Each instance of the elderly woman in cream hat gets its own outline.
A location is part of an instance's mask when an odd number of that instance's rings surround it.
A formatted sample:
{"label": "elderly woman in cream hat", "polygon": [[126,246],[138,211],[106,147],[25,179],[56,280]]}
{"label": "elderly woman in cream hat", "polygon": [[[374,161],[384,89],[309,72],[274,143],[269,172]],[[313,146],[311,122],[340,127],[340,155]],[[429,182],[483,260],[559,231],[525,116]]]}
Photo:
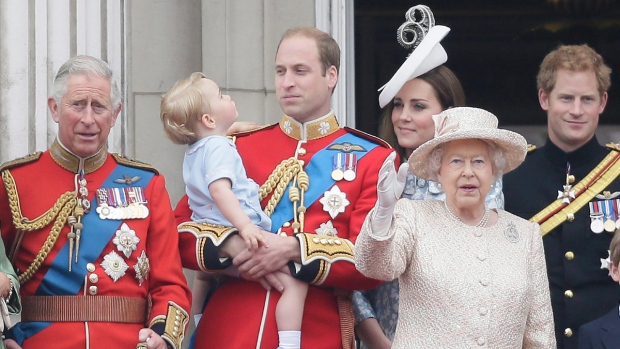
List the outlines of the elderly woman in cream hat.
{"label": "elderly woman in cream hat", "polygon": [[[355,265],[365,276],[385,280],[400,279],[400,307],[399,322],[392,348],[466,348],[484,346],[490,348],[556,348],[553,322],[540,227],[502,210],[487,208],[485,198],[495,180],[503,174],[515,168],[524,160],[527,144],[523,137],[513,132],[497,128],[498,121],[494,115],[482,109],[461,107],[449,109],[434,116],[435,138],[417,148],[396,173],[393,155],[384,164],[379,174],[377,204],[367,217],[355,246]],[[439,182],[446,193],[446,201],[414,201],[400,198],[408,168],[418,177]]]}

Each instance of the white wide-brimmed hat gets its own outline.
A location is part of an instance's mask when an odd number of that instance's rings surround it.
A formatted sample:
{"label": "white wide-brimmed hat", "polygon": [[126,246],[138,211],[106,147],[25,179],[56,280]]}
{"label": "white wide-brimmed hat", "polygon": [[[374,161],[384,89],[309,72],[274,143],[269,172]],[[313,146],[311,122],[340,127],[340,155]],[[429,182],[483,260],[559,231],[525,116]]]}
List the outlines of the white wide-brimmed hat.
{"label": "white wide-brimmed hat", "polygon": [[479,139],[493,143],[500,149],[506,161],[504,168],[500,169],[502,173],[506,173],[514,169],[524,161],[527,151],[527,142],[524,137],[515,132],[503,129],[498,129],[498,120],[496,116],[486,110],[469,107],[458,107],[445,110],[439,114],[432,116],[435,126],[435,134],[434,138],[423,144],[413,151],[408,160],[410,172],[423,179],[436,180],[435,175],[429,167],[431,152],[439,146],[451,141],[465,139]]}
{"label": "white wide-brimmed hat", "polygon": [[[406,21],[398,30],[398,40],[401,45],[408,49],[414,48],[412,52],[390,80],[380,90],[379,103],[381,108],[388,104],[400,90],[406,82],[426,73],[435,68],[443,64],[447,61],[447,53],[440,43],[450,30],[450,28],[443,26],[435,26],[434,16],[428,7],[424,5],[418,5],[409,9],[406,14]],[[415,18],[417,13],[422,17],[419,21]],[[414,36],[411,40],[407,40],[407,34]]]}

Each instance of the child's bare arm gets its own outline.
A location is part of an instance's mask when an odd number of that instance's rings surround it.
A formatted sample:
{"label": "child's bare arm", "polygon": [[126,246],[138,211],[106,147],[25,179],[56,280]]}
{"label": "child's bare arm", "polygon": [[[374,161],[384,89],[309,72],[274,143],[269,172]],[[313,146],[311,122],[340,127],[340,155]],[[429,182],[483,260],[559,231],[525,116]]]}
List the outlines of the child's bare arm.
{"label": "child's bare arm", "polygon": [[226,178],[222,178],[214,181],[209,186],[210,193],[219,209],[227,220],[231,222],[245,241],[249,251],[259,247],[260,245],[268,247],[266,240],[263,236],[260,229],[253,224],[250,219],[243,210],[236,196],[232,190],[230,180]]}

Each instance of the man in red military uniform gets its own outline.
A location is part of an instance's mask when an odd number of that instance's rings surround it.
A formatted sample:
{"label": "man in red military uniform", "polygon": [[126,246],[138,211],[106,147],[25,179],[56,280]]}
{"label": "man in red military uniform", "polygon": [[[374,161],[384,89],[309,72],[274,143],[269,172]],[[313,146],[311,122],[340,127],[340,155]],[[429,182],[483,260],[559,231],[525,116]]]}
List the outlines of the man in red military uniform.
{"label": "man in red military uniform", "polygon": [[189,223],[190,211],[186,198],[181,199],[176,210],[180,236],[180,248],[185,267],[214,272],[237,267],[241,277],[225,277],[210,297],[196,331],[195,348],[253,348],[274,349],[279,345],[274,310],[281,293],[274,290],[266,291],[257,280],[276,286],[280,285],[271,273],[285,267],[293,276],[310,284],[305,304],[301,333],[301,347],[329,349],[353,348],[353,319],[349,296],[350,290],[374,287],[378,282],[360,275],[353,263],[353,245],[366,215],[375,204],[378,173],[382,163],[392,150],[380,140],[353,130],[339,127],[336,117],[331,110],[330,99],[338,79],[339,51],[337,43],[327,34],[314,28],[294,28],[285,33],[277,49],[275,84],[279,103],[285,114],[280,123],[236,136],[236,146],[243,160],[248,176],[261,185],[260,195],[265,212],[272,218],[272,233],[264,232],[269,246],[249,251],[234,229],[222,229]]}
{"label": "man in red military uniform", "polygon": [[22,320],[12,328],[6,341],[7,348],[137,348],[180,348],[187,322],[190,296],[177,250],[178,238],[172,210],[163,177],[152,167],[107,152],[106,140],[121,108],[119,90],[106,63],[90,56],[77,56],[66,62],[55,77],[52,97],[47,101],[53,118],[59,125],[58,137],[47,152],[40,152],[5,164],[0,168],[3,184],[0,188],[0,229],[10,257],[18,270],[23,305]]}

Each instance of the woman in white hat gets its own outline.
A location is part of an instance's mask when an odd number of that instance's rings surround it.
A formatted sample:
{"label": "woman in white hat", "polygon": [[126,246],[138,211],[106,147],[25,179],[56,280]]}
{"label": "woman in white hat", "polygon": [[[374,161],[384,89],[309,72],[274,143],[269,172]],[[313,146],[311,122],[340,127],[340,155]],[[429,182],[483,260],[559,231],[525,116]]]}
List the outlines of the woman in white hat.
{"label": "woman in white hat", "polygon": [[[440,42],[450,29],[443,26],[433,26],[434,18],[429,8],[423,5],[411,7],[405,16],[407,20],[398,30],[399,41],[406,48],[414,48],[411,54],[382,90],[379,100],[384,115],[378,135],[393,147],[404,162],[417,147],[433,138],[434,134],[433,115],[451,107],[462,106],[466,104],[465,94],[459,80],[453,72],[445,65],[447,55]],[[383,283],[374,289],[353,292],[353,308],[356,320],[356,333],[360,341],[360,349],[377,349],[390,348],[397,324],[399,303],[398,299],[399,287],[397,279]],[[421,179],[408,172],[402,197],[414,200],[444,200],[446,195],[437,182]],[[487,196],[486,201],[490,208],[504,208],[501,179],[498,179]],[[405,33],[416,31],[424,38],[416,46],[415,38],[411,38],[411,46],[405,42]],[[428,28],[428,33],[420,33],[423,28]]]}
{"label": "woman in white hat", "polygon": [[[497,128],[497,117],[483,109],[459,107],[434,115],[435,137],[414,150],[406,164],[401,165],[397,174],[394,163],[395,155],[388,157],[379,174],[377,204],[367,217],[354,250],[356,266],[365,276],[385,280],[400,279],[400,305],[399,322],[392,348],[465,348],[483,346],[491,348],[556,348],[552,314],[541,235],[539,226],[502,210],[489,208],[484,201],[496,178],[517,167],[525,158],[527,142],[517,133]],[[417,177],[438,182],[446,194],[446,201],[400,200],[408,167]]]}

